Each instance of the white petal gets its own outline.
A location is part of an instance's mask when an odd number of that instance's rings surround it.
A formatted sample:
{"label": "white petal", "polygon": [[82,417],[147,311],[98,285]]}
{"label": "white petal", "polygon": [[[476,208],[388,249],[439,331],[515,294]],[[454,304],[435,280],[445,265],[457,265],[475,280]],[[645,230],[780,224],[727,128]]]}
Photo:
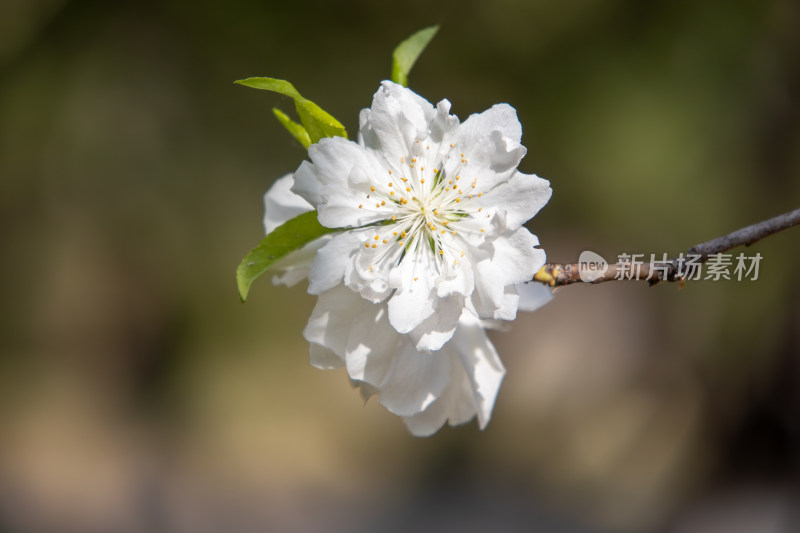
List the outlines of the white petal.
{"label": "white petal", "polygon": [[506,137],[510,138],[514,143],[521,143],[522,130],[514,108],[507,104],[498,104],[481,113],[471,115],[461,126],[460,133],[460,137],[464,143],[468,145],[477,141],[477,139],[494,131],[498,131]]}
{"label": "white petal", "polygon": [[337,234],[318,251],[312,262],[309,273],[309,293],[318,295],[338,285],[353,268],[353,258],[368,237],[364,230],[352,230]]}
{"label": "white petal", "polygon": [[321,192],[322,188],[315,174],[313,164],[307,161],[303,161],[294,174],[294,183],[291,188],[291,191],[305,199],[310,205],[315,206],[319,205],[322,201]]}
{"label": "white petal", "polygon": [[431,274],[434,268],[434,258],[426,243],[421,243],[417,240],[415,251],[409,251],[403,260],[391,275],[390,285],[398,287],[388,303],[390,324],[400,333],[407,333],[414,329],[434,313],[434,288]]}
{"label": "white petal", "polygon": [[465,140],[463,136],[463,124],[455,147],[457,152],[444,159],[445,174],[452,177],[456,175],[469,176],[474,182],[476,187],[470,191],[476,194],[484,193],[497,185],[506,181],[516,172],[517,166],[526,153],[526,149],[511,139],[505,136],[499,131],[486,132],[474,139],[470,136]]}
{"label": "white petal", "polygon": [[331,350],[318,344],[310,343],[309,348],[311,365],[319,369],[324,370],[334,369],[342,367],[345,361]]}
{"label": "white petal", "polygon": [[505,374],[505,369],[497,354],[496,350],[489,340],[477,317],[466,311],[453,338],[454,347],[457,352],[472,385],[480,428],[484,429],[489,420],[499,388]]}
{"label": "white petal", "polygon": [[[489,249],[490,255],[488,259],[479,262],[476,266],[475,288],[477,295],[473,293],[473,300],[481,318],[500,318],[514,315],[516,311],[516,303],[510,300],[514,295],[506,290],[506,286],[531,280],[533,276],[545,263],[545,254],[543,250],[533,247],[538,245],[538,238],[530,233],[526,228],[522,227],[511,232],[507,232],[490,243],[486,243],[482,248]],[[501,312],[499,316],[487,313],[487,306]],[[513,305],[513,309],[508,309],[509,305]]]}
{"label": "white petal", "polygon": [[392,365],[392,359],[404,343],[404,337],[396,332],[388,323],[386,306],[371,303],[362,299],[356,304],[362,309],[348,326],[348,343],[346,349],[346,360],[348,373],[351,379],[363,382],[377,388],[383,383]]}
{"label": "white petal", "polygon": [[274,285],[283,284],[289,287],[293,286],[307,277],[314,258],[319,249],[323,247],[333,236],[331,235],[325,235],[308,243],[298,250],[291,252],[273,264],[271,268],[276,273],[271,280]]}
{"label": "white petal", "polygon": [[450,380],[452,365],[452,361],[447,357],[442,357],[439,353],[423,354],[416,350],[406,338],[401,349],[397,351],[392,359],[392,366],[379,387],[380,393],[380,402],[390,411],[400,416],[410,416],[422,411],[438,398],[443,390]]}
{"label": "white petal", "polygon": [[553,299],[553,290],[549,286],[536,282],[530,282],[526,283],[519,283],[514,286],[519,296],[519,302],[518,306],[519,310],[529,312],[534,311],[547,303]]}
{"label": "white petal", "polygon": [[349,375],[352,380],[368,384],[379,391],[381,403],[392,412],[401,416],[409,416],[422,411],[438,398],[450,380],[452,358],[442,357],[440,353],[424,354],[415,349],[407,336],[399,334],[388,324],[386,305],[367,302],[344,286],[340,285],[321,294],[304,333],[307,340],[318,347],[311,349],[312,361],[316,366],[323,367],[337,364],[336,357],[344,357]]}
{"label": "white petal", "polygon": [[416,140],[426,138],[430,124],[435,116],[434,108],[428,101],[406,88],[385,80],[374,97],[372,107],[360,114],[360,139],[370,150],[381,153],[387,162],[395,167],[400,164],[400,159],[407,157],[411,154]]}
{"label": "white petal", "polygon": [[311,163],[303,162],[295,173],[294,192],[301,195],[318,209],[320,223],[327,227],[338,228],[364,225],[391,217],[392,213],[387,211],[393,203],[375,206],[374,198],[371,202],[368,198],[372,186],[379,183],[378,179],[383,177],[387,172],[370,153],[357,143],[338,137],[322,139],[309,147],[309,156]]}
{"label": "white petal", "polygon": [[313,208],[304,198],[290,191],[295,179],[292,174],[286,174],[274,182],[264,197],[264,205],[265,209],[264,222],[265,232],[269,235],[276,227],[297,216],[313,209]]}
{"label": "white petal", "polygon": [[515,229],[519,227],[536,214],[548,201],[552,194],[549,182],[535,175],[527,175],[516,171],[508,181],[500,184],[484,193],[482,197],[474,199],[477,205],[487,207],[496,207],[505,214],[505,228],[510,229]]}
{"label": "white petal", "polygon": [[428,352],[440,350],[445,343],[450,340],[455,331],[464,307],[464,297],[457,294],[444,298],[436,298],[435,303],[435,312],[418,326],[409,332],[409,336],[415,345],[416,349],[422,352]]}
{"label": "white petal", "polygon": [[477,318],[466,310],[452,342],[436,355],[456,358],[452,366],[450,382],[437,400],[428,406],[423,412],[403,418],[405,423],[414,436],[428,436],[434,433],[446,422],[453,426],[469,422],[477,413],[480,429],[485,428],[490,418],[496,396],[505,373],[505,369],[498,357],[494,348],[483,331]]}
{"label": "white petal", "polygon": [[360,297],[342,285],[340,285],[321,294],[318,299],[308,323],[303,332],[304,338],[310,343],[322,346],[341,358],[345,358],[349,327],[359,310],[359,303],[363,301]]}

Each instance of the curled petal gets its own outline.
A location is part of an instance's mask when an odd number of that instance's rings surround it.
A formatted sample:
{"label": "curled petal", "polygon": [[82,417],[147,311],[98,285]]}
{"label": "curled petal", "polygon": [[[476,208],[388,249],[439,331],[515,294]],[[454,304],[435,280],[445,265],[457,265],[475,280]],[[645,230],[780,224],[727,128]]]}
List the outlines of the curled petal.
{"label": "curled petal", "polygon": [[265,209],[264,224],[266,234],[270,233],[277,227],[297,216],[314,208],[302,197],[294,193],[291,189],[294,183],[294,178],[293,174],[287,174],[277,179],[264,196],[264,205]]}

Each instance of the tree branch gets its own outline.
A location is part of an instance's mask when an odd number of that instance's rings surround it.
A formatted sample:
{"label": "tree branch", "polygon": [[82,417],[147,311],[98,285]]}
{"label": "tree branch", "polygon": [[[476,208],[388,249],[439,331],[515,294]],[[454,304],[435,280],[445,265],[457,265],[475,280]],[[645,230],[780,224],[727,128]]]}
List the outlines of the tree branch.
{"label": "tree branch", "polygon": [[[770,235],[800,224],[800,208],[792,211],[735,231],[731,233],[694,246],[680,257],[671,259],[659,268],[651,270],[649,261],[637,265],[638,277],[625,279],[646,280],[651,285],[663,281],[672,282],[685,280],[683,274],[689,256],[697,257],[693,264],[704,264],[711,255],[718,254],[740,246],[748,246]],[[582,281],[580,275],[580,267],[579,263],[567,264],[547,263],[535,275],[532,281],[540,282],[553,287],[565,286]],[[617,277],[620,269],[618,264],[609,264],[606,272],[592,281],[593,284],[621,279]]]}

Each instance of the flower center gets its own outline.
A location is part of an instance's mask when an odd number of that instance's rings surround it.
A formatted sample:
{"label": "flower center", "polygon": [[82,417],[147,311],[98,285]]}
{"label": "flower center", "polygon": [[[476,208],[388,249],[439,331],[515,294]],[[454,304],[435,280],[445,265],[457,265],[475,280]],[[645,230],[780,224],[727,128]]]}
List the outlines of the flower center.
{"label": "flower center", "polygon": [[477,219],[482,209],[475,201],[483,194],[475,192],[478,180],[465,178],[461,173],[466,173],[468,160],[463,152],[457,160],[453,156],[453,144],[444,154],[429,158],[430,144],[423,152],[409,159],[401,158],[399,163],[388,170],[389,177],[384,186],[372,185],[366,201],[373,202],[377,210],[386,210],[387,218],[377,225],[377,230],[372,239],[365,241],[365,248],[375,252],[372,262],[390,261],[395,264],[422,253],[433,253],[437,270],[441,273],[447,265],[457,265],[459,258],[464,256],[464,236],[478,232],[469,219]]}

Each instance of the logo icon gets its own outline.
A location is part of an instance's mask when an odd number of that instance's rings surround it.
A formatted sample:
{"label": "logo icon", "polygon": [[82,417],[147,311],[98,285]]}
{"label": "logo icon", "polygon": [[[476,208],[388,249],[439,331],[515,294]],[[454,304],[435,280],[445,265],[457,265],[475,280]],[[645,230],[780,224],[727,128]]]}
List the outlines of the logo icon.
{"label": "logo icon", "polygon": [[580,279],[584,282],[590,283],[599,278],[603,277],[608,269],[608,263],[603,257],[596,253],[587,250],[580,254],[578,263]]}

